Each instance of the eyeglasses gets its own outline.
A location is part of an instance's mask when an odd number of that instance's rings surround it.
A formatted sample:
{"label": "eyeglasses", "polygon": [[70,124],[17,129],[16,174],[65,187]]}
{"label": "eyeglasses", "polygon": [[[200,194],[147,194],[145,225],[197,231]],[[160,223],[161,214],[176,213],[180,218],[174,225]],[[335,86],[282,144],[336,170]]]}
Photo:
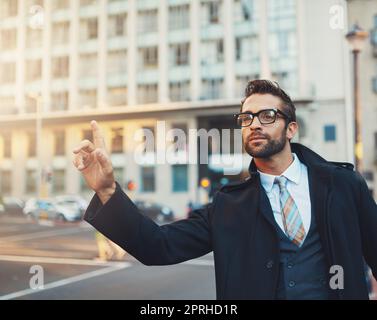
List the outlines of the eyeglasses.
{"label": "eyeglasses", "polygon": [[280,110],[276,108],[270,108],[272,109],[267,109],[259,110],[261,111],[255,113],[249,112],[244,112],[233,115],[236,119],[238,125],[242,127],[247,127],[251,125],[255,117],[256,116],[261,124],[270,124],[275,122],[278,116],[278,114],[282,115],[283,117],[289,120],[291,118],[290,117]]}

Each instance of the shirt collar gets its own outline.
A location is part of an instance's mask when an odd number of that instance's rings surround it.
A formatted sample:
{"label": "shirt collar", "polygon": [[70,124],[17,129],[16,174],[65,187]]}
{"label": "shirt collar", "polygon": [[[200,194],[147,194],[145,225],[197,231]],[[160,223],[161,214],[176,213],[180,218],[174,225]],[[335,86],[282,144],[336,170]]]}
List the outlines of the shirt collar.
{"label": "shirt collar", "polygon": [[[290,181],[298,185],[300,181],[301,171],[300,161],[295,153],[292,153],[293,157],[293,161],[290,165],[290,166],[280,175],[285,177]],[[263,186],[267,193],[271,192],[271,191],[273,187],[274,181],[277,176],[261,172],[262,171],[256,170],[259,172],[262,186]]]}

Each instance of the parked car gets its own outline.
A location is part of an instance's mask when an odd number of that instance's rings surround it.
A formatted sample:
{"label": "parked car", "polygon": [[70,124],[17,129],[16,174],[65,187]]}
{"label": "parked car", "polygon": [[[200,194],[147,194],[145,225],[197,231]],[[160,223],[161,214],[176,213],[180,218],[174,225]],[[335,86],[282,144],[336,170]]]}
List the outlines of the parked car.
{"label": "parked car", "polygon": [[4,197],[3,202],[5,211],[7,214],[11,214],[13,215],[18,214],[22,214],[24,206],[25,206],[24,201],[21,200],[21,199],[14,197]]}
{"label": "parked car", "polygon": [[155,203],[149,201],[141,200],[138,200],[134,201],[135,204],[142,214],[148,217],[157,222],[170,222],[174,220],[174,213],[172,209],[166,206]]}
{"label": "parked car", "polygon": [[82,219],[82,210],[79,205],[76,201],[65,199],[61,199],[63,200],[55,200],[53,204],[56,210],[56,219],[62,221],[77,221]]}
{"label": "parked car", "polygon": [[23,209],[24,214],[34,219],[54,219],[56,216],[56,211],[53,204],[52,200],[31,198],[26,201],[25,206]]}
{"label": "parked car", "polygon": [[54,199],[57,201],[61,201],[69,203],[76,203],[80,209],[81,213],[81,216],[83,216],[88,206],[88,202],[82,197],[78,195],[62,195],[60,196],[56,196]]}
{"label": "parked car", "polygon": [[32,198],[27,201],[23,210],[25,214],[34,219],[46,219],[64,221],[76,221],[81,219],[82,215],[81,210],[77,203],[75,202],[65,200],[45,199],[38,199]]}

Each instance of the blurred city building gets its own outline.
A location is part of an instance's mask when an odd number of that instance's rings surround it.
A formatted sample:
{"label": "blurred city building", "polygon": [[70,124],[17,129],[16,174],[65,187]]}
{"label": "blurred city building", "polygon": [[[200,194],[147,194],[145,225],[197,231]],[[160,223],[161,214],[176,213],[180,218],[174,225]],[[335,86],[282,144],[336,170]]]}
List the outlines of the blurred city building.
{"label": "blurred city building", "polygon": [[[84,138],[91,139],[90,120],[96,119],[104,131],[108,148],[112,156],[116,179],[123,187],[134,186],[128,192],[132,198],[155,201],[170,206],[178,216],[183,216],[188,202],[197,202],[200,198],[198,187],[203,178],[209,178],[212,189],[229,180],[241,178],[243,174],[224,177],[221,168],[213,163],[219,152],[211,152],[208,165],[178,163],[174,164],[139,165],[134,160],[135,141],[134,132],[142,127],[157,131],[157,121],[166,121],[167,128],[178,128],[188,133],[189,129],[236,128],[232,113],[238,112],[246,83],[250,79],[263,78],[277,80],[295,101],[300,131],[296,139],[332,161],[353,161],[353,142],[350,50],[344,38],[347,26],[347,1],[313,0],[158,0],[0,0],[0,131],[2,139],[1,176],[1,193],[25,198],[35,196],[37,191],[36,176],[40,164],[48,194],[76,193],[89,197],[94,193],[87,188],[79,173],[72,164],[72,149]],[[376,46],[370,46],[363,54],[363,89],[365,160],[371,188],[377,192],[376,175],[377,136],[376,129]],[[350,1],[350,21],[359,20],[369,30],[377,27],[375,1],[369,1],[369,9],[358,1]],[[344,28],[331,27],[334,4],[343,9]],[[178,152],[197,152],[198,144],[179,145]],[[248,155],[239,154],[246,164],[242,167],[247,170]],[[37,119],[41,120],[41,135],[37,134]],[[41,146],[39,156],[37,150],[37,144]]]}

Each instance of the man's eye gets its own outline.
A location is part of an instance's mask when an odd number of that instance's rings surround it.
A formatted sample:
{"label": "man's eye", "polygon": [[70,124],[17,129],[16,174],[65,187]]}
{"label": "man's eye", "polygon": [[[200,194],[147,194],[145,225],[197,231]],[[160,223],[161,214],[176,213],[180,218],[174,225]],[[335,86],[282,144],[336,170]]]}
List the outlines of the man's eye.
{"label": "man's eye", "polygon": [[239,125],[240,124],[242,124],[250,122],[250,118],[252,118],[248,115],[240,115],[238,118]]}
{"label": "man's eye", "polygon": [[273,119],[274,117],[274,113],[272,112],[265,112],[264,114],[263,112],[261,116],[265,119]]}

